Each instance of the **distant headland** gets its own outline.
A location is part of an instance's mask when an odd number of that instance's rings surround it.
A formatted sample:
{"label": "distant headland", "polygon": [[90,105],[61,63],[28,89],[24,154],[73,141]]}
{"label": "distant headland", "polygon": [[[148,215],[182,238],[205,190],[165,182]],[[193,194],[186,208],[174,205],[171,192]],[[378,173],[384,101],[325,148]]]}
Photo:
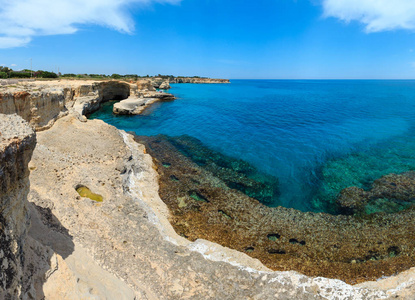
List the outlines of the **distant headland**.
{"label": "distant headland", "polygon": [[59,72],[53,72],[41,70],[36,71],[27,69],[19,70],[14,70],[8,67],[0,66],[0,79],[54,79],[63,78],[67,79],[100,80],[108,80],[112,79],[130,81],[136,81],[140,79],[149,79],[158,82],[162,82],[166,81],[169,83],[230,83],[229,79],[219,79],[197,76],[184,76],[162,75],[160,74],[152,76],[151,75],[125,74],[124,75],[115,73],[110,75],[104,74],[82,74],[66,73],[62,74]]}

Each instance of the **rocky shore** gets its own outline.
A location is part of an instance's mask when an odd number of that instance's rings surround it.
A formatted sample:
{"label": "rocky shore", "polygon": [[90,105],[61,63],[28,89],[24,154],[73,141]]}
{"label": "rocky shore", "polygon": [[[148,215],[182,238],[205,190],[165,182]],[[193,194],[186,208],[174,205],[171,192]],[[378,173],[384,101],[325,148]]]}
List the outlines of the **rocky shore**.
{"label": "rocky shore", "polygon": [[[220,170],[221,180],[212,175],[213,162],[207,162],[211,169],[203,169],[178,151],[171,142],[161,139],[140,139],[98,120],[87,120],[84,116],[99,108],[101,102],[139,97],[147,83],[91,82],[33,82],[0,87],[0,129],[2,169],[0,174],[2,208],[0,212],[1,268],[0,297],[7,299],[63,299],[346,299],[413,299],[415,292],[415,269],[408,270],[414,244],[408,230],[412,210],[382,217],[382,227],[376,218],[356,223],[352,216],[336,216],[306,213],[282,208],[270,209],[246,194],[255,192],[255,183],[248,178],[240,181],[226,170]],[[361,281],[376,278],[384,268],[391,277],[350,285],[340,280],[320,277],[324,275],[347,280],[351,275],[368,274],[357,278]],[[359,234],[363,231],[383,236],[379,245],[373,245],[371,240],[359,241]],[[81,186],[102,197],[102,202],[98,202],[77,193]],[[345,239],[337,250],[347,261],[337,260],[333,255],[334,240]],[[378,252],[381,258],[373,261],[364,256],[370,244]],[[262,250],[273,256],[271,260],[263,260]],[[293,269],[318,277],[310,277],[296,273]],[[391,248],[393,238],[400,249]],[[369,273],[368,264],[376,271]],[[244,193],[236,188],[244,185]],[[222,240],[218,239],[219,234],[226,234]],[[238,204],[242,211],[235,211]],[[232,182],[239,183],[230,188]]]}

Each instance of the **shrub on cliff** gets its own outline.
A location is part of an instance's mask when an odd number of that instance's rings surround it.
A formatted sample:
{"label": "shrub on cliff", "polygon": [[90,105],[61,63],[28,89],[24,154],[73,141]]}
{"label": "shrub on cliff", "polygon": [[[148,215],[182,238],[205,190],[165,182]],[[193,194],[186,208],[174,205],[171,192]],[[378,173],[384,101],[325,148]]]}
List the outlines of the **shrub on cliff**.
{"label": "shrub on cliff", "polygon": [[68,78],[76,77],[76,74],[68,73],[69,74],[64,74],[60,77],[70,77]]}
{"label": "shrub on cliff", "polygon": [[58,75],[56,73],[52,72],[44,71],[40,70],[38,71],[33,73],[33,77],[38,78],[58,78]]}
{"label": "shrub on cliff", "polygon": [[30,78],[31,76],[31,74],[30,73],[22,72],[10,72],[9,75],[10,78]]}
{"label": "shrub on cliff", "polygon": [[58,78],[58,75],[55,73],[54,72],[42,71],[41,76],[41,78]]}
{"label": "shrub on cliff", "polygon": [[121,77],[121,75],[117,74],[113,74],[112,73],[111,78],[116,79],[120,79]]}
{"label": "shrub on cliff", "polygon": [[7,77],[8,79],[8,74],[5,72],[0,72],[0,78],[6,79]]}

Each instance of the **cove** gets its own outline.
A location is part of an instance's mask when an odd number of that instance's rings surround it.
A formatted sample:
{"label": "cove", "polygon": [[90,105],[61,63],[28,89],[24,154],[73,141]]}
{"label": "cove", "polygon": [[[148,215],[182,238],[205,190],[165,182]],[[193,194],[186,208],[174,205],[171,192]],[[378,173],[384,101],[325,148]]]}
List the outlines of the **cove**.
{"label": "cove", "polygon": [[170,92],[180,99],[173,102],[156,104],[143,116],[116,116],[112,114],[112,103],[108,103],[99,111],[91,115],[124,130],[147,136],[162,134],[170,136],[186,135],[197,138],[205,146],[224,155],[248,162],[261,173],[278,179],[278,199],[266,205],[296,208],[302,211],[327,212],[334,213],[333,204],[338,194],[342,189],[352,186],[368,189],[374,180],[390,173],[399,173],[415,169],[415,153],[413,148],[415,81],[325,80],[231,80],[231,84],[221,85],[197,84],[173,84]]}

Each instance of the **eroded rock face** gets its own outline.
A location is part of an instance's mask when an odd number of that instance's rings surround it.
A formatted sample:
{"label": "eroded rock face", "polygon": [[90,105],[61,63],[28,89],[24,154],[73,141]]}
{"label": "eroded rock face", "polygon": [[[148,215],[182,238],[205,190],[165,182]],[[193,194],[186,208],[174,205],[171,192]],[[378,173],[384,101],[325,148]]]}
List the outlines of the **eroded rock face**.
{"label": "eroded rock face", "polygon": [[127,115],[134,115],[139,114],[145,109],[146,105],[149,101],[156,101],[159,99],[151,98],[128,98],[130,99],[123,100],[113,105],[113,112],[114,114]]}
{"label": "eroded rock face", "polygon": [[156,90],[153,85],[151,80],[149,79],[141,79],[136,82],[136,83],[138,90],[143,91],[154,91]]}
{"label": "eroded rock face", "polygon": [[121,115],[138,115],[142,113],[146,109],[156,102],[163,101],[171,101],[176,98],[171,94],[159,91],[140,90],[138,93],[140,96],[139,98],[135,97],[131,97],[114,104],[113,107],[113,113]]}
{"label": "eroded rock face", "polygon": [[99,109],[101,103],[111,100],[120,100],[128,98],[130,95],[134,96],[138,96],[138,90],[137,85],[116,81],[105,81],[101,82],[87,81],[58,81],[42,82],[33,81],[35,82],[25,83],[9,86],[0,87],[0,112],[6,114],[17,114],[30,123],[30,125],[38,131],[50,128],[56,120],[74,110],[80,116],[91,113]]}
{"label": "eroded rock face", "polygon": [[0,216],[0,299],[17,299],[22,296],[24,261],[23,249],[30,224],[27,205],[28,205],[27,196],[29,189],[29,173],[28,164],[31,158],[36,142],[36,137],[34,132],[30,127],[23,119],[16,115],[8,115],[0,114],[0,184],[1,188],[0,193],[0,201],[1,205]]}
{"label": "eroded rock face", "polygon": [[67,109],[65,106],[67,102],[72,99],[71,88],[59,88],[57,89],[45,87],[46,88],[36,88],[24,90],[13,88],[2,92],[0,89],[0,112],[6,114],[12,114],[16,113],[30,123],[33,127],[38,128],[48,127],[49,123],[64,113]]}
{"label": "eroded rock face", "polygon": [[168,89],[172,88],[171,87],[168,80],[163,81],[159,86],[159,89],[164,89],[164,90]]}
{"label": "eroded rock face", "polygon": [[74,94],[74,104],[73,109],[81,115],[87,115],[99,109],[101,103],[111,100],[119,100],[126,99],[133,94],[137,94],[137,90],[133,88],[133,92],[132,94],[131,89],[135,86],[125,82],[111,81],[105,81],[81,86],[76,88]]}
{"label": "eroded rock face", "polygon": [[171,88],[169,84],[169,80],[167,79],[162,78],[158,77],[155,77],[151,79],[151,83],[154,88],[159,89],[169,89]]}

